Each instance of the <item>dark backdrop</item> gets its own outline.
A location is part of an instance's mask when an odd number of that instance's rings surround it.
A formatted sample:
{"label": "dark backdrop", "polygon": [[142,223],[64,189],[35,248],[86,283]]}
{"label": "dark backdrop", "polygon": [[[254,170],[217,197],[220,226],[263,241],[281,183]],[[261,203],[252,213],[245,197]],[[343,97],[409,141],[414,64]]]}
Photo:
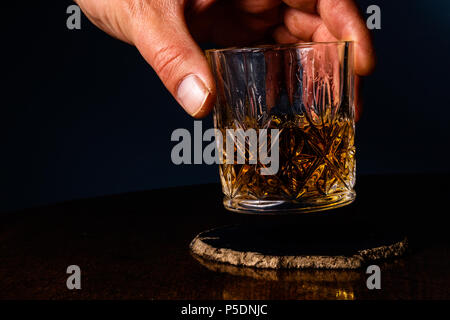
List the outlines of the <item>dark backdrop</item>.
{"label": "dark backdrop", "polygon": [[[173,144],[170,140],[171,131],[181,127],[192,129],[193,121],[176,103],[147,64],[134,48],[110,37],[98,30],[83,16],[81,30],[67,30],[66,25],[66,8],[72,2],[65,0],[52,1],[17,1],[2,10],[2,68],[1,103],[0,212],[71,199],[173,186],[213,182],[218,182],[218,167],[202,165],[176,166],[170,162],[170,152]],[[381,7],[381,30],[373,30],[378,59],[377,71],[366,80],[364,91],[365,106],[363,117],[357,125],[358,174],[449,172],[449,89],[450,1],[405,1],[358,1],[363,11],[372,3]],[[419,192],[417,186],[408,185],[413,195]],[[204,127],[212,126],[211,117],[204,120]]]}

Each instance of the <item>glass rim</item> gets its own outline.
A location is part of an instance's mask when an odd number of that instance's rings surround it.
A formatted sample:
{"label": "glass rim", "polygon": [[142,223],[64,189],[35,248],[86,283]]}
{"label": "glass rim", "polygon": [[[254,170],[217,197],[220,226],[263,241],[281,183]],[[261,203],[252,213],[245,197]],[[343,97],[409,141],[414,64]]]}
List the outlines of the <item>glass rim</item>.
{"label": "glass rim", "polygon": [[336,41],[310,42],[302,42],[286,44],[270,44],[258,45],[246,47],[242,47],[236,46],[218,49],[212,48],[213,49],[208,49],[204,51],[207,54],[211,53],[224,52],[237,52],[235,53],[244,52],[253,52],[272,50],[280,50],[292,48],[303,48],[312,47],[318,45],[331,45],[336,44],[334,45],[342,44],[355,43],[351,40],[338,40]]}

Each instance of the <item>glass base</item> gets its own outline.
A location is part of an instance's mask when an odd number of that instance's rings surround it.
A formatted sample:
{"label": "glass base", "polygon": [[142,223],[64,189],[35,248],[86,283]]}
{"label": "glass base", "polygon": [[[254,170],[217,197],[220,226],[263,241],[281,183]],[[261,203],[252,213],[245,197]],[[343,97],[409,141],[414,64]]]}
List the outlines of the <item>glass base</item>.
{"label": "glass base", "polygon": [[340,207],[347,205],[353,202],[356,197],[356,192],[352,190],[350,191],[345,191],[320,197],[306,198],[299,201],[291,200],[261,200],[243,199],[235,198],[231,199],[226,196],[225,195],[223,203],[226,209],[235,212],[249,214],[295,214],[322,211]]}

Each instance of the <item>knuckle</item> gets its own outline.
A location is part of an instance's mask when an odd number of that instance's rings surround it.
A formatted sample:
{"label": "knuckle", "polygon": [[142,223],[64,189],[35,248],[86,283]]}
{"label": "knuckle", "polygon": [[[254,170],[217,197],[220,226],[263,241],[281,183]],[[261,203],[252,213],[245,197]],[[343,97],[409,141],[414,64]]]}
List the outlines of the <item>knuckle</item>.
{"label": "knuckle", "polygon": [[175,75],[176,71],[178,70],[184,59],[184,56],[177,46],[172,45],[168,45],[160,48],[156,50],[153,56],[152,61],[153,61],[152,65],[154,69],[162,79],[168,79]]}

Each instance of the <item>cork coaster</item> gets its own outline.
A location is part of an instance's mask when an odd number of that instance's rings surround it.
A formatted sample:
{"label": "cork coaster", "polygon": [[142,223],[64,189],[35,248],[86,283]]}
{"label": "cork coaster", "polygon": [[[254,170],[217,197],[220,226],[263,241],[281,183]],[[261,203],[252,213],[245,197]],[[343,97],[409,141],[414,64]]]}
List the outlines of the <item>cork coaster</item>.
{"label": "cork coaster", "polygon": [[358,230],[360,231],[337,228],[333,231],[321,232],[312,228],[302,228],[286,225],[278,226],[230,225],[216,228],[199,233],[191,242],[190,247],[193,254],[207,260],[233,265],[269,269],[356,269],[371,262],[401,256],[407,251],[407,240],[405,236],[389,232]]}

